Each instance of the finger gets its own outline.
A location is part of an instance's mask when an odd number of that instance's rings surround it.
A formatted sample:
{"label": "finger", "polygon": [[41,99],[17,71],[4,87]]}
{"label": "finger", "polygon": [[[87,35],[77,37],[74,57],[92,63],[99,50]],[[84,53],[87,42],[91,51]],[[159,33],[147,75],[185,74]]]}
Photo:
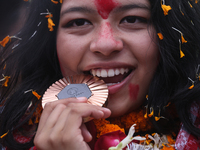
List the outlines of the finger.
{"label": "finger", "polygon": [[64,99],[52,102],[46,104],[43,111],[40,119],[39,126],[38,130],[40,131],[40,129],[42,129],[46,123],[48,118],[49,118],[49,116],[58,104],[68,105],[68,104],[72,102],[75,103],[85,103],[87,102],[87,98],[83,97],[79,97],[81,98],[72,98]]}
{"label": "finger", "polygon": [[84,140],[84,141],[88,143],[89,142],[92,140],[92,136],[89,131],[88,131],[86,126],[84,125],[86,124],[82,124],[80,128],[81,129]]}
{"label": "finger", "polygon": [[[76,103],[70,103],[67,107],[71,108],[70,109],[69,114],[66,121],[67,121],[65,128],[66,132],[70,132],[72,135],[74,131],[75,133],[76,131],[76,130],[80,128],[80,127],[83,122],[83,118],[87,117],[91,117],[96,119],[105,118],[103,117],[108,117],[110,114],[110,110],[98,106],[90,105],[92,104]],[[69,131],[70,127],[72,127],[74,128]]]}

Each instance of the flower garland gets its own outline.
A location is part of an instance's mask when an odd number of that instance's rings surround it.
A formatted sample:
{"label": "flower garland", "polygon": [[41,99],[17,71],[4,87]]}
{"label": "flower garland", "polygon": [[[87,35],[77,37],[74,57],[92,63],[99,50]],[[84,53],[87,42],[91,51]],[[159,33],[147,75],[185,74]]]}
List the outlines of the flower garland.
{"label": "flower garland", "polygon": [[153,127],[149,119],[150,118],[144,118],[144,113],[143,108],[141,108],[128,114],[124,115],[120,117],[112,118],[109,119],[109,121],[105,119],[94,119],[93,121],[96,127],[97,131],[97,137],[98,139],[101,135],[112,132],[119,130],[125,133],[125,131],[128,131],[130,127],[134,124],[136,124],[135,129],[136,132],[143,131],[141,132],[152,130],[153,128]]}

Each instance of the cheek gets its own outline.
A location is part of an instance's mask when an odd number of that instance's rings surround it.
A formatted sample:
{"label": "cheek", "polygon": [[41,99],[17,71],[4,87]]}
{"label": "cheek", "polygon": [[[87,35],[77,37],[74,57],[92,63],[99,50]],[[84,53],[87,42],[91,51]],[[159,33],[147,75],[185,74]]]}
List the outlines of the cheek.
{"label": "cheek", "polygon": [[136,101],[138,96],[139,90],[139,85],[131,84],[129,84],[129,94],[130,100],[135,101]]}

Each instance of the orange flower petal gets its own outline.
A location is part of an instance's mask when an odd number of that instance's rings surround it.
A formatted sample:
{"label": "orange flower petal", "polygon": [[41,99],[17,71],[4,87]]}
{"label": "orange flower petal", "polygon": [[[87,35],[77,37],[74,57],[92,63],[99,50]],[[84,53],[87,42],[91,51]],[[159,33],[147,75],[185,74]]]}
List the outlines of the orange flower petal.
{"label": "orange flower petal", "polygon": [[191,89],[195,86],[193,85],[195,84],[191,85],[188,89]]}
{"label": "orange flower petal", "polygon": [[60,0],[60,4],[61,3],[64,1]]}
{"label": "orange flower petal", "polygon": [[183,35],[181,35],[181,39],[182,43],[186,43],[188,42],[184,39]]}
{"label": "orange flower petal", "polygon": [[183,58],[185,55],[182,51],[181,49],[180,51],[180,58]]}
{"label": "orange flower petal", "polygon": [[4,71],[6,68],[6,62],[3,69]]}
{"label": "orange flower petal", "polygon": [[1,136],[0,137],[1,139],[5,137],[8,133],[9,131],[8,129],[8,132],[4,134]]}
{"label": "orange flower petal", "polygon": [[52,18],[53,16],[53,14],[49,14],[44,17],[48,18]]}
{"label": "orange flower petal", "polygon": [[50,17],[49,19],[48,17],[48,25],[49,31],[53,31],[53,29],[54,31],[53,26],[55,26],[55,25]]}
{"label": "orange flower petal", "polygon": [[147,116],[152,117],[154,113],[153,109],[152,112]]}
{"label": "orange flower petal", "polygon": [[32,94],[37,97],[38,101],[41,97],[37,92],[33,91],[32,90]]}
{"label": "orange flower petal", "polygon": [[161,8],[162,8],[165,16],[168,15],[169,10],[173,9],[170,7],[172,6],[166,5],[161,4]]}
{"label": "orange flower petal", "polygon": [[58,4],[58,1],[51,0],[51,2],[55,3],[53,4]]}
{"label": "orange flower petal", "polygon": [[163,36],[162,33],[157,33],[158,36],[160,40],[163,40]]}
{"label": "orange flower petal", "polygon": [[155,121],[158,121],[160,118],[161,117],[155,117]]}
{"label": "orange flower petal", "polygon": [[4,84],[1,86],[8,87],[8,83],[10,78],[10,76],[4,76],[4,80],[5,80]]}
{"label": "orange flower petal", "polygon": [[0,46],[1,44],[4,48],[9,41],[10,41],[10,38],[11,37],[7,36],[1,41],[0,42]]}
{"label": "orange flower petal", "polygon": [[147,112],[144,116],[145,119],[149,118],[147,116]]}

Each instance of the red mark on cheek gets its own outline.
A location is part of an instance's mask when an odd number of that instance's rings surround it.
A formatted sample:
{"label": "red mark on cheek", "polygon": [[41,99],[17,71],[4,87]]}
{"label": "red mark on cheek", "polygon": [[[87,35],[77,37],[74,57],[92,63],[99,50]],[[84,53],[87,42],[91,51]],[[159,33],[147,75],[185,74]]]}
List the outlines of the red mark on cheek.
{"label": "red mark on cheek", "polygon": [[98,10],[98,12],[101,16],[103,19],[107,19],[111,11],[117,6],[118,6],[118,3],[113,2],[113,0],[95,0],[95,4]]}
{"label": "red mark on cheek", "polygon": [[129,91],[130,99],[133,100],[137,100],[139,89],[139,85],[131,84],[129,86]]}

